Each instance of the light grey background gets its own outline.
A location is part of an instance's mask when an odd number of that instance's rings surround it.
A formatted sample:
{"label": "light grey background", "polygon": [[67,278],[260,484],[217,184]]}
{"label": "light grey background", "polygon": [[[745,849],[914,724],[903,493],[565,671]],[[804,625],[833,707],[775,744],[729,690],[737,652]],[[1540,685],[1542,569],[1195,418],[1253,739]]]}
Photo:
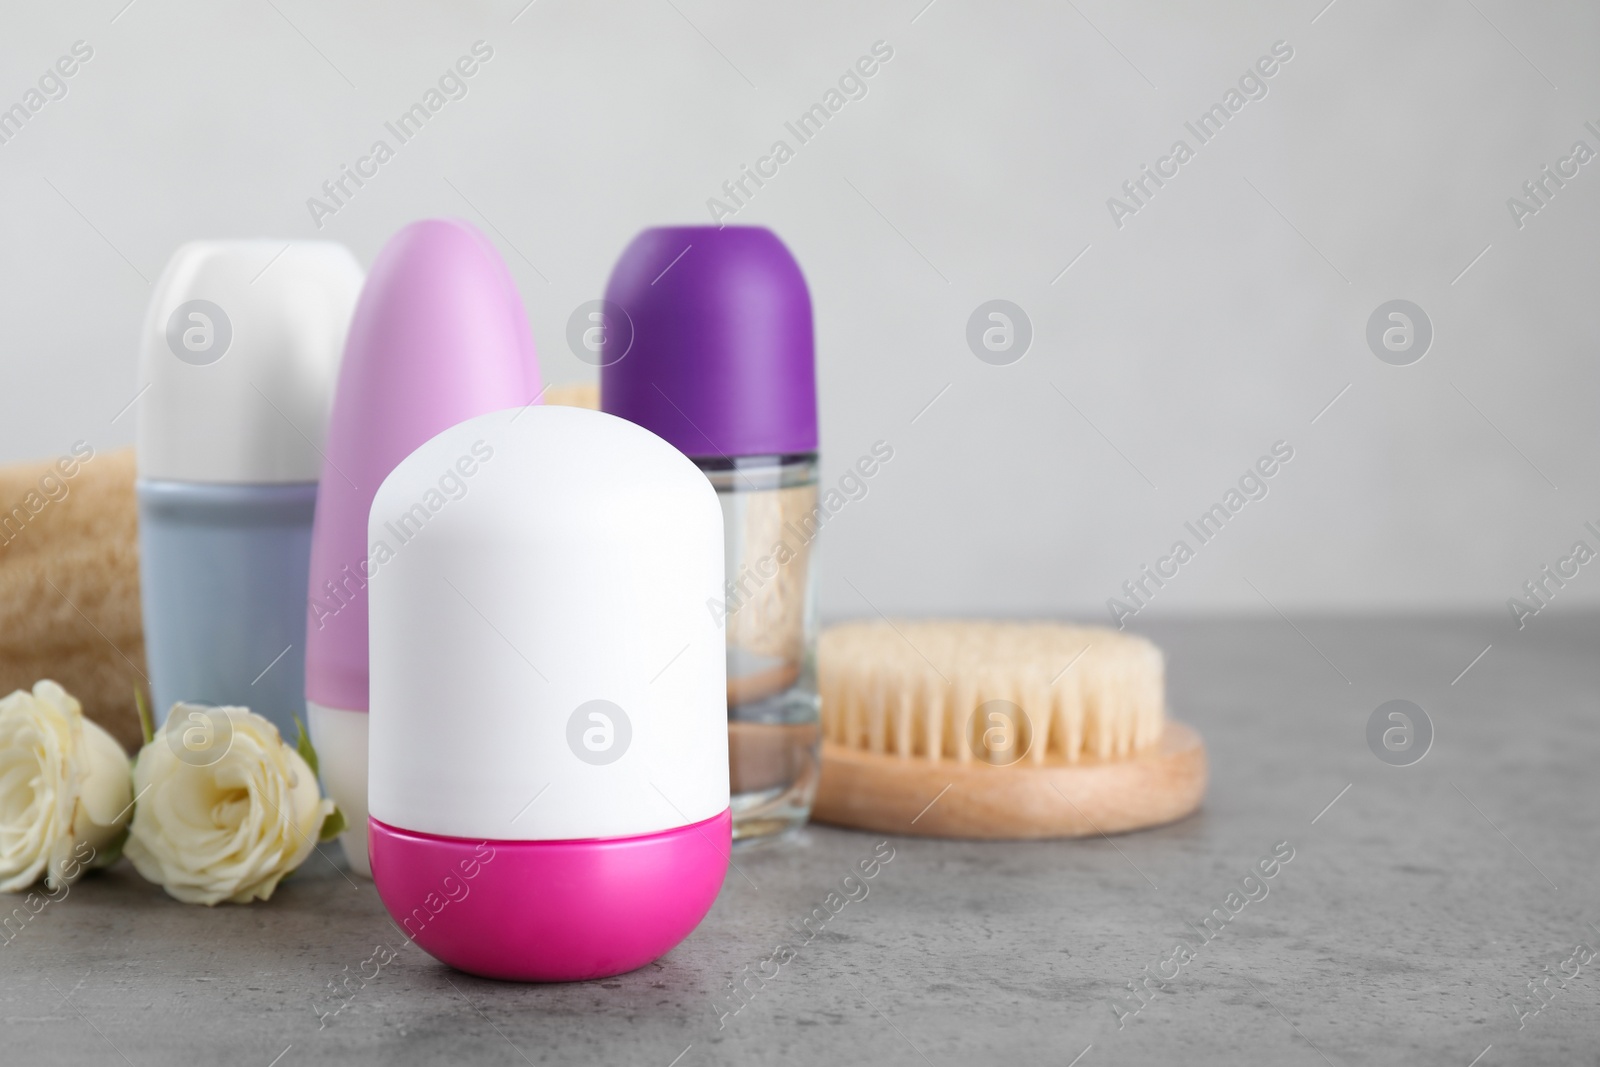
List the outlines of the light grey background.
{"label": "light grey background", "polygon": [[[151,0],[35,5],[6,0],[0,20],[0,107],[12,104],[80,38],[95,55],[0,153],[3,410],[0,461],[51,456],[81,437],[101,448],[131,443],[134,340],[149,287],[171,250],[192,237],[326,237],[348,243],[364,263],[407,220],[448,213],[480,224],[505,254],[527,303],[547,382],[594,377],[564,344],[568,313],[601,293],[612,260],[641,226],[710,221],[705,201],[759,155],[879,39],[895,57],[736,217],[779,231],[805,267],[816,303],[826,479],[885,439],[896,455],[827,529],[821,609],[830,617],[894,611],[1105,616],[1105,601],[1280,439],[1296,457],[1156,598],[1148,612],[1462,608],[1512,626],[1505,600],[1600,520],[1595,451],[1595,251],[1600,233],[1600,162],[1587,166],[1519,231],[1506,200],[1600,125],[1600,9],[1580,2],[1309,0],[1293,3],[1044,3],[644,0],[634,3],[179,3]],[[305,204],[481,38],[494,59],[319,232]],[[1105,202],[1170,144],[1280,39],[1295,55],[1210,144],[1119,230]],[[1433,319],[1433,349],[1409,368],[1380,363],[1363,340],[1369,313],[1392,298],[1415,300]],[[964,341],[969,313],[995,297],[1026,308],[1036,335],[1026,358],[1003,368],[979,362]],[[1549,611],[1600,603],[1600,576],[1583,569]]]}

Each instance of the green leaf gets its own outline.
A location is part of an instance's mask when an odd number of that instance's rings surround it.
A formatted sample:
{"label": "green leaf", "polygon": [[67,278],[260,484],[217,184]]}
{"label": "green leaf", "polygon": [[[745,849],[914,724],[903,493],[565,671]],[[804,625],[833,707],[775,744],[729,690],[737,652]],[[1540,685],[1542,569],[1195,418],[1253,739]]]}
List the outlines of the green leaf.
{"label": "green leaf", "polygon": [[347,829],[347,820],[341,811],[336,807],[331,814],[327,816],[322,825],[318,839],[319,843],[328,842]]}
{"label": "green leaf", "polygon": [[106,868],[116,863],[122,854],[132,826],[124,828],[114,841],[98,852],[93,865],[97,868]]}
{"label": "green leaf", "polygon": [[138,685],[134,685],[134,696],[144,744],[148,745],[153,742],[155,734],[153,723],[149,709],[144,700],[142,689]]}
{"label": "green leaf", "polygon": [[296,751],[305,761],[315,777],[320,774],[318,757],[304,725],[298,716],[294,716],[298,734],[296,744]]}

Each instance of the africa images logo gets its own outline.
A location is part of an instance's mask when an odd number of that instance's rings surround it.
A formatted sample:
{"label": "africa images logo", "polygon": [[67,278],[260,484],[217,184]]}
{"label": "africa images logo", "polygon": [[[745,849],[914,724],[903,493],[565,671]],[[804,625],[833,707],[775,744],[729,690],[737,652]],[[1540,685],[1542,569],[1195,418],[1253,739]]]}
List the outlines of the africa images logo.
{"label": "africa images logo", "polygon": [[593,699],[580,704],[569,717],[566,727],[566,737],[569,748],[580,761],[593,766],[601,766],[613,763],[622,758],[630,747],[632,736],[631,722],[626,712],[618,705],[605,699]]}
{"label": "africa images logo", "polygon": [[980,361],[995,366],[1006,366],[1018,361],[1027,353],[1033,338],[1033,330],[1030,318],[1019,305],[1005,299],[994,299],[978,306],[969,317],[966,329],[966,337],[969,348]]}
{"label": "africa images logo", "polygon": [[218,305],[208,300],[196,299],[180,304],[170,315],[166,323],[165,337],[169,350],[184,363],[196,366],[204,366],[216,362],[227,352],[232,340],[232,324],[225,311]]}

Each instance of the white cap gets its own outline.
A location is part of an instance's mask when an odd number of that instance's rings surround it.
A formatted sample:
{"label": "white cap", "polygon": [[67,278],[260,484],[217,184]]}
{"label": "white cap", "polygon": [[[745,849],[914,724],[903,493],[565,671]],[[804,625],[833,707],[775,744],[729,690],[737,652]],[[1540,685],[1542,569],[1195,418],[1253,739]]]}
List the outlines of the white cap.
{"label": "white cap", "polygon": [[190,242],[174,252],[157,284],[141,331],[137,447],[138,474],[145,479],[231,484],[317,482],[322,472],[321,450],[344,341],[364,275],[352,252],[337,243],[317,241],[240,240]]}
{"label": "white cap", "polygon": [[492,413],[465,421],[429,440],[400,463],[378,489],[370,515],[370,814],[391,827],[445,836],[497,840],[562,840],[632,836],[677,828],[720,815],[729,805],[724,633],[711,609],[723,595],[723,520],[715,492],[699,468],[660,437],[618,417],[575,408],[538,406]]}

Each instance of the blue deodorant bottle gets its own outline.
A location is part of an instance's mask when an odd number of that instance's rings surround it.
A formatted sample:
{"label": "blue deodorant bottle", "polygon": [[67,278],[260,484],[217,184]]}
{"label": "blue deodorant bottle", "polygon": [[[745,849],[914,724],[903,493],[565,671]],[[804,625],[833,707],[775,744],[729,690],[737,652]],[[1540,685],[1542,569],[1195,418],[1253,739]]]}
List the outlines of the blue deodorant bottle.
{"label": "blue deodorant bottle", "polygon": [[294,720],[304,706],[304,665],[310,542],[326,424],[348,325],[364,279],[353,254],[334,242],[196,241],[175,251],[155,289],[142,331],[139,375],[137,453],[141,592],[146,651],[156,722],[162,725],[176,702],[247,707],[271,720],[291,744],[297,735]]}

